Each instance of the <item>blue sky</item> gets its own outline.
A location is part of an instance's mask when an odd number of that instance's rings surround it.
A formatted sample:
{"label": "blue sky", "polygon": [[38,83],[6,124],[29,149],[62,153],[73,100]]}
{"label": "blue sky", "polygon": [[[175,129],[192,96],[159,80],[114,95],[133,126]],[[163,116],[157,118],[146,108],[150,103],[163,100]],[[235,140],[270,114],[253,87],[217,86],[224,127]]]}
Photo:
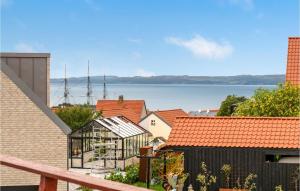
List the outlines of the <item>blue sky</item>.
{"label": "blue sky", "polygon": [[209,75],[268,74],[284,74],[285,70],[288,36],[299,36],[299,0],[167,0],[44,0],[1,0],[1,51],[9,52],[13,51],[24,52],[51,52],[51,77],[62,77],[64,64],[67,64],[68,76],[86,76],[87,63],[90,59],[92,75],[104,75],[132,76],[139,75],[143,76],[160,75]]}

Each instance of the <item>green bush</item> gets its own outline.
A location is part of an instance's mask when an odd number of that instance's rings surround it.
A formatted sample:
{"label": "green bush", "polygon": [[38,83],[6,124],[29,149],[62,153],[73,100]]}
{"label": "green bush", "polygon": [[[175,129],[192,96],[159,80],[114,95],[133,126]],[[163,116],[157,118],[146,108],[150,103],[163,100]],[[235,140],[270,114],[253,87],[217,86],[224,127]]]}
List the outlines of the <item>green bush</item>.
{"label": "green bush", "polygon": [[131,165],[125,168],[125,173],[123,173],[119,170],[114,171],[112,172],[107,176],[105,176],[105,179],[115,181],[124,183],[128,184],[132,184],[138,181],[139,175],[139,165],[135,164],[136,165]]}
{"label": "green bush", "polygon": [[124,183],[132,184],[138,181],[139,177],[139,166],[137,165],[131,165],[127,167],[126,168],[125,170],[126,174],[123,180]]}
{"label": "green bush", "polygon": [[105,176],[105,179],[113,181],[122,182],[123,182],[124,177],[121,171],[119,170],[117,170],[112,172],[107,176]]}

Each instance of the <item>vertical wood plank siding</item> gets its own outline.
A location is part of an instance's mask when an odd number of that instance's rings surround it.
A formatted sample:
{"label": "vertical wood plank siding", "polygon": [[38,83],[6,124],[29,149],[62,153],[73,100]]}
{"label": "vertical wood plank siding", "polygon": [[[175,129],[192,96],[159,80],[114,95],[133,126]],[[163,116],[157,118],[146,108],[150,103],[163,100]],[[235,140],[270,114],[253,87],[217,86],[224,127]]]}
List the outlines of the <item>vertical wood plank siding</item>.
{"label": "vertical wood plank siding", "polygon": [[[194,189],[195,190],[199,190],[199,184],[196,180],[200,169],[200,164],[203,160],[208,166],[208,170],[212,172],[212,174],[217,176],[217,183],[209,190],[213,191],[218,190],[218,188],[222,187],[220,172],[221,167],[225,164],[230,164],[232,168],[232,173],[230,182],[230,186],[234,188],[238,176],[241,180],[242,185],[246,176],[250,173],[257,174],[258,177],[256,181],[257,185],[257,191],[273,191],[276,185],[282,185],[285,191],[290,191],[295,190],[291,177],[298,166],[297,164],[291,164],[273,163],[265,162],[265,156],[266,150],[262,149],[233,148],[214,148],[192,147],[186,147],[182,148],[176,148],[173,150],[184,151],[184,170],[190,174],[185,184],[185,190],[187,190],[188,185],[192,184]],[[287,150],[288,154],[292,153],[297,156],[298,150]],[[279,150],[274,150],[275,154]],[[286,151],[281,149],[281,153]],[[271,153],[269,149],[267,153]]]}

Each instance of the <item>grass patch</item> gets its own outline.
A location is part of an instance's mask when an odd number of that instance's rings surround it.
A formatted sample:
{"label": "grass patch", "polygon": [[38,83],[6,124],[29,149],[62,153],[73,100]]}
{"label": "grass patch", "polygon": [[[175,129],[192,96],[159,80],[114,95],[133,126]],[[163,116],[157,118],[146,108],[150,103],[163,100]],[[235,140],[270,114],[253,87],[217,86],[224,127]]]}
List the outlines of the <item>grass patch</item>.
{"label": "grass patch", "polygon": [[[164,191],[164,190],[161,184],[156,184],[158,185],[150,185],[150,189],[157,191]],[[146,188],[147,186],[147,184],[143,182],[137,182],[132,185],[139,187],[143,187]]]}

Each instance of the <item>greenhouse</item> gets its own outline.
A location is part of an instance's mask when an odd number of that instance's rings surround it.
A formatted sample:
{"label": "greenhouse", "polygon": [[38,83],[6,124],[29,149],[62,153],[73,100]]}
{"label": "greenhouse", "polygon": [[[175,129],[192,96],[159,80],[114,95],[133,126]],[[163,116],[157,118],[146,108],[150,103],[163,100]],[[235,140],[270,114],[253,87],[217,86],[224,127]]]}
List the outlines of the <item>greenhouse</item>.
{"label": "greenhouse", "polygon": [[130,163],[132,158],[139,154],[139,148],[148,145],[148,140],[149,132],[142,128],[123,116],[114,116],[116,117],[100,118],[90,122],[71,134],[70,143],[70,156],[71,168],[91,168],[92,171],[99,171],[119,168],[123,169]]}

